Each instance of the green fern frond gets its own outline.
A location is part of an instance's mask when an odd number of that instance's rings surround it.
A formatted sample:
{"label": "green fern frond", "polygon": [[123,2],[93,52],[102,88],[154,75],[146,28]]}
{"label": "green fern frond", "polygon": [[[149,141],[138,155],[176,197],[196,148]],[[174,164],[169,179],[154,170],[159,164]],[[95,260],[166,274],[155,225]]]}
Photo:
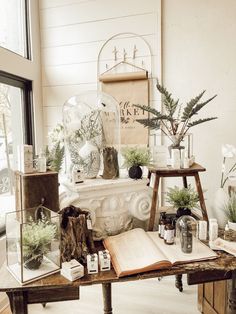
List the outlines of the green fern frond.
{"label": "green fern frond", "polygon": [[62,165],[64,157],[65,149],[64,151],[64,146],[62,147],[60,146],[60,142],[57,142],[53,148],[50,151],[48,145],[46,148],[46,152],[47,166],[50,170],[58,172],[60,172]]}
{"label": "green fern frond", "polygon": [[179,100],[175,101],[172,97],[172,94],[168,92],[166,88],[160,85],[158,81],[156,86],[159,92],[164,96],[163,103],[164,106],[169,116],[173,117],[174,114],[177,108]]}
{"label": "green fern frond", "polygon": [[134,106],[148,112],[149,113],[153,114],[155,117],[152,119],[156,118],[157,119],[164,120],[173,121],[173,118],[167,115],[163,114],[154,108],[144,105],[134,104],[132,105]]}
{"label": "green fern frond", "polygon": [[158,116],[162,114],[157,110],[155,108],[145,105],[133,104],[133,106],[141,109],[156,116]]}
{"label": "green fern frond", "polygon": [[160,129],[161,124],[159,119],[153,118],[149,119],[137,119],[136,121],[143,125],[145,126],[143,127],[147,127],[153,130],[156,129]]}
{"label": "green fern frond", "polygon": [[204,102],[196,105],[193,109],[192,112],[192,116],[198,113],[198,111],[199,111],[208,103],[214,99],[217,95],[214,95],[214,96],[210,98]]}
{"label": "green fern frond", "polygon": [[182,122],[184,122],[188,120],[193,114],[193,110],[194,108],[197,104],[205,92],[205,90],[202,92],[194,98],[193,98],[187,103],[185,109],[184,107],[183,113],[181,119]]}
{"label": "green fern frond", "polygon": [[210,117],[212,118],[208,118],[196,120],[189,123],[187,125],[188,128],[195,126],[202,123],[216,119],[218,118],[216,117]]}

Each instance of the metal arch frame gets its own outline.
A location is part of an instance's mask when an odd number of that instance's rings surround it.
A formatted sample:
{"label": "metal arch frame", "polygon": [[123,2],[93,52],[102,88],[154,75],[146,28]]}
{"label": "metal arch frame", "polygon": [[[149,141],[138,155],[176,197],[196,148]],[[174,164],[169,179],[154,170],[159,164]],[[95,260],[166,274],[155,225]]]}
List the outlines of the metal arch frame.
{"label": "metal arch frame", "polygon": [[119,36],[126,35],[132,35],[139,38],[144,42],[147,47],[149,51],[151,64],[151,70],[150,77],[148,78],[152,78],[153,66],[153,56],[150,44],[148,43],[146,39],[143,38],[143,36],[132,32],[122,32],[117,34],[116,34],[107,39],[100,49],[98,54],[97,63],[97,88],[99,91],[99,84],[100,66],[100,57],[102,52],[104,48],[107,44],[110,41]]}

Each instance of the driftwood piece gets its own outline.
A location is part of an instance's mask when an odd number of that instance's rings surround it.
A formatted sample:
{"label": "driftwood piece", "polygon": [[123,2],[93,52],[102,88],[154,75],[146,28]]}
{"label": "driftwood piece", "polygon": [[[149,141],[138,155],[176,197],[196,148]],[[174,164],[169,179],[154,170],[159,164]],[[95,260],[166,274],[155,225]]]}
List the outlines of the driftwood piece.
{"label": "driftwood piece", "polygon": [[105,179],[111,179],[118,178],[119,176],[119,168],[118,161],[117,150],[113,147],[107,147],[103,149],[103,160],[104,168],[102,177]]}
{"label": "driftwood piece", "polygon": [[90,213],[72,205],[62,209],[59,213],[61,214],[61,258],[62,262],[69,261],[72,259],[75,259],[82,263],[86,263],[86,256],[90,253],[94,253],[95,249],[93,240],[92,235],[92,230],[87,229],[87,220],[90,219]]}

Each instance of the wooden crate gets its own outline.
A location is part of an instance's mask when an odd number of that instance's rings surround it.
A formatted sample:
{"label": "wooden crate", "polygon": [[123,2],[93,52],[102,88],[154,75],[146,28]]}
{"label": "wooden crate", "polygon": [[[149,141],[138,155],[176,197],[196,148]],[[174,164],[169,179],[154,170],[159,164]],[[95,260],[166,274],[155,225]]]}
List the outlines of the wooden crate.
{"label": "wooden crate", "polygon": [[226,314],[227,312],[228,296],[228,285],[227,281],[216,281],[218,282],[214,282],[202,284],[198,285],[198,308],[201,313],[206,314]]}
{"label": "wooden crate", "polygon": [[56,212],[59,210],[59,192],[58,173],[49,171],[44,173],[39,173],[25,174],[16,170],[15,175],[15,192],[16,206],[16,210],[22,210],[36,207],[42,203],[42,199],[44,199],[44,206]]}

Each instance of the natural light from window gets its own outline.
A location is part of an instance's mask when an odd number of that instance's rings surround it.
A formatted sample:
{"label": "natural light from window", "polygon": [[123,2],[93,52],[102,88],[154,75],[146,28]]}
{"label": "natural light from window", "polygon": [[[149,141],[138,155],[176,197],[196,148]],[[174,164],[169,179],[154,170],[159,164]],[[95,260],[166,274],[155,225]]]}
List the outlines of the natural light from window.
{"label": "natural light from window", "polygon": [[0,0],[0,46],[12,51],[23,56],[23,57],[27,57],[26,40],[26,36],[25,13],[25,0]]}

